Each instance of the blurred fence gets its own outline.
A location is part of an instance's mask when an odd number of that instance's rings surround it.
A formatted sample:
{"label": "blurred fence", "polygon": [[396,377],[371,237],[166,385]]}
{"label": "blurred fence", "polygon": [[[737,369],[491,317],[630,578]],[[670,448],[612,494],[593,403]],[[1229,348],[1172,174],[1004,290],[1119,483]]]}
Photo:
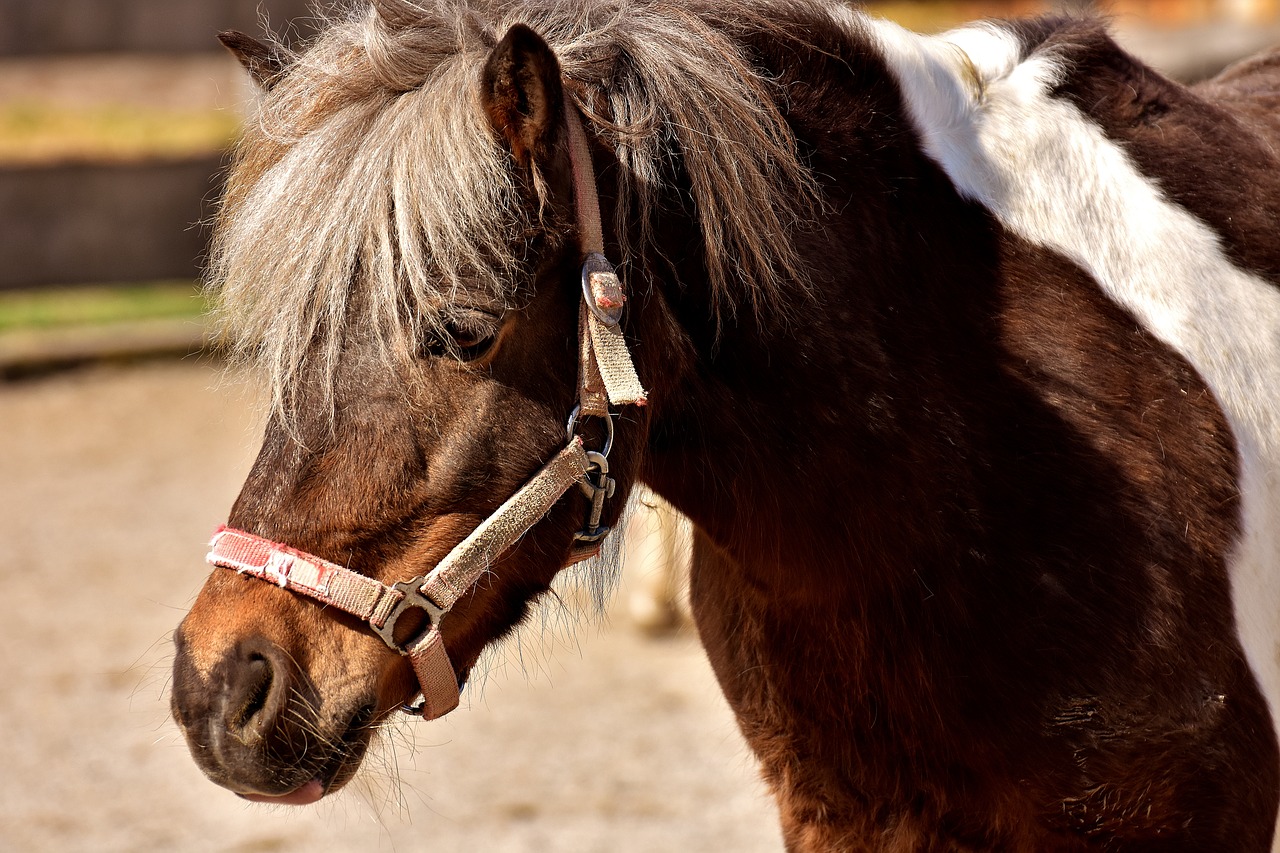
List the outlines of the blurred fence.
{"label": "blurred fence", "polygon": [[[207,221],[221,189],[223,154],[212,150],[206,154],[178,159],[161,157],[129,162],[84,160],[26,165],[0,163],[0,290],[84,282],[122,282],[198,276],[208,237]],[[333,5],[329,0],[0,0],[0,64],[79,54],[149,54],[190,55],[221,51],[215,34],[230,28],[260,34],[265,23],[287,40],[310,34],[315,9]],[[24,98],[37,103],[43,96],[36,78]]]}
{"label": "blurred fence", "polygon": [[309,0],[0,0],[0,57],[79,52],[178,52],[212,49],[216,33],[230,28],[259,33],[264,15],[268,16],[274,30],[281,31],[290,20],[305,33],[314,3]]}
{"label": "blurred fence", "polygon": [[[19,166],[0,164],[0,289],[75,283],[196,277],[209,235],[205,223],[220,190],[222,155],[213,152],[199,157],[126,163],[86,163]],[[305,36],[314,20],[312,9],[359,0],[0,0],[0,65],[40,55],[92,52],[189,54],[216,49],[214,34],[229,27],[259,33],[265,19],[279,35]],[[1082,10],[1090,5],[1112,14],[1118,25],[1127,21],[1179,23],[1179,33],[1164,29],[1140,53],[1149,59],[1168,57],[1156,67],[1186,79],[1202,76],[1261,46],[1276,31],[1259,23],[1263,18],[1274,21],[1280,0],[926,0],[882,0],[871,10],[894,17],[931,16],[925,20],[1037,13],[1064,6]],[[1213,31],[1193,22],[1210,19],[1230,24]]]}
{"label": "blurred fence", "polygon": [[205,224],[220,191],[221,154],[180,159],[129,163],[84,163],[0,168],[0,289],[56,284],[196,277],[209,235]]}

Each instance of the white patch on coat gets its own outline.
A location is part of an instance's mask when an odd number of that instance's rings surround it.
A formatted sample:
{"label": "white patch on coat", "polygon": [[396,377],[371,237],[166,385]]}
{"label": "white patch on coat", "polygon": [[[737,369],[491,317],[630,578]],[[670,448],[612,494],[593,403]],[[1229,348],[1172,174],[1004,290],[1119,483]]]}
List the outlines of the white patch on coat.
{"label": "white patch on coat", "polygon": [[[986,206],[1012,233],[1065,255],[1091,274],[1108,296],[1134,314],[1145,328],[1195,366],[1222,407],[1232,427],[1240,458],[1241,536],[1228,562],[1238,636],[1272,713],[1274,731],[1280,732],[1280,443],[1280,288],[1230,263],[1215,232],[1165,195],[1103,131],[1071,103],[1048,95],[1064,70],[1052,54],[1021,58],[1022,46],[1013,34],[994,24],[973,25],[935,37],[919,36],[889,22],[841,13],[844,23],[870,35],[882,49],[929,155],[945,170],[961,194]],[[1280,852],[1279,831],[1271,849]]]}

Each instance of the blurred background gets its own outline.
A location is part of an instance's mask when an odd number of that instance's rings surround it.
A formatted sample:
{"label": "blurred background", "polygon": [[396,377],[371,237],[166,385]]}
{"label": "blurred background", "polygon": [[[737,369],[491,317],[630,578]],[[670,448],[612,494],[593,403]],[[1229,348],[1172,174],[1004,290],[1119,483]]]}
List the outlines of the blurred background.
{"label": "blurred background", "polygon": [[[268,27],[292,44],[310,36],[316,23],[308,0],[0,0],[0,375],[10,376],[100,357],[189,350],[202,344],[195,281],[208,235],[205,225],[218,194],[225,149],[235,137],[242,110],[251,94],[242,74],[213,38],[223,28],[259,33]],[[1083,0],[888,0],[870,5],[871,10],[922,31],[937,30],[979,17],[1093,11],[1109,16],[1122,41],[1160,69],[1184,81],[1206,77],[1237,58],[1280,39],[1280,0],[1102,0],[1097,8]],[[108,335],[101,327],[108,322],[129,324]]]}
{"label": "blurred background", "polygon": [[[292,43],[308,38],[317,24],[307,0],[0,0],[0,375],[8,376],[103,356],[189,350],[202,344],[195,281],[208,235],[206,223],[219,192],[221,166],[251,92],[246,81],[213,37],[224,28],[260,33],[267,27]],[[1243,55],[1280,39],[1280,0],[1107,0],[1097,11],[1110,17],[1121,40],[1164,72],[1183,80],[1203,79]],[[922,31],[937,30],[979,17],[1092,10],[1085,0],[890,0],[871,4],[871,10]],[[129,323],[108,336],[101,328],[105,322]]]}
{"label": "blurred background", "polygon": [[[225,158],[251,93],[237,66],[214,40],[218,30],[275,31],[291,43],[306,39],[316,24],[305,0],[0,0],[0,679],[0,851],[352,851],[412,849],[514,851],[781,850],[775,813],[688,625],[663,601],[662,544],[640,540],[607,629],[553,612],[496,655],[488,677],[469,689],[465,708],[442,722],[395,724],[362,779],[333,800],[304,811],[251,806],[202,780],[166,713],[170,634],[204,580],[203,542],[224,516],[257,449],[259,399],[252,378],[225,369],[207,349],[197,280]],[[977,17],[1092,11],[1109,16],[1121,42],[1171,76],[1195,81],[1280,38],[1280,0],[1116,0],[1098,8],[1039,0],[948,2],[897,0],[869,7],[916,30],[939,30]]]}

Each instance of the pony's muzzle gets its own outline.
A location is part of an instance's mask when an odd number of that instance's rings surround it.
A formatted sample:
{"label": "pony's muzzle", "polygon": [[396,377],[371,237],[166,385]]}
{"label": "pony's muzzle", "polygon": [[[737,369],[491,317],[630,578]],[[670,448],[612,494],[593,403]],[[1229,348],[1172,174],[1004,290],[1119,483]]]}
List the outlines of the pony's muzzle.
{"label": "pony's muzzle", "polygon": [[211,780],[240,794],[286,795],[310,781],[315,775],[306,768],[307,720],[314,720],[315,710],[306,699],[306,678],[296,671],[284,650],[257,634],[234,644],[208,674],[199,673],[184,650],[185,642],[180,628],[175,640],[179,651],[175,660],[172,707],[197,763]]}

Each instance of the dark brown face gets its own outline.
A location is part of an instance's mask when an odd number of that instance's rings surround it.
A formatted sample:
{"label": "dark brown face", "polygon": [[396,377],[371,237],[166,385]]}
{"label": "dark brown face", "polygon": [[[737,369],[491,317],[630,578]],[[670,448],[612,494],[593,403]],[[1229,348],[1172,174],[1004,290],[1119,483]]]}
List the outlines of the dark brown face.
{"label": "dark brown face", "polygon": [[[577,315],[572,268],[555,265],[536,285],[539,294],[524,309],[491,315],[473,306],[457,309],[474,314],[454,347],[425,346],[416,362],[393,374],[353,343],[338,369],[335,424],[322,416],[287,431],[277,419],[269,425],[262,449],[230,516],[229,525],[299,548],[391,584],[424,574],[566,443],[565,422],[574,404]],[[215,570],[177,633],[173,709],[199,764],[213,780],[240,793],[304,801],[343,784],[358,764],[373,725],[413,698],[417,686],[406,659],[387,648],[365,625],[286,590],[227,570]],[[460,677],[468,671],[485,645],[519,621],[530,598],[546,588],[570,551],[573,533],[585,517],[585,500],[574,490],[446,616],[440,625],[448,653]]]}
{"label": "dark brown face", "polygon": [[[349,328],[333,377],[305,376],[290,390],[297,423],[271,420],[259,456],[230,515],[229,525],[325,558],[390,584],[423,575],[566,443],[566,420],[575,403],[577,375],[578,251],[573,241],[550,234],[537,243],[541,257],[524,257],[530,280],[520,283],[520,308],[497,309],[482,293],[458,293],[444,312],[445,337],[421,340],[415,358],[393,363],[381,357],[369,330]],[[177,632],[172,708],[198,764],[213,781],[251,799],[306,804],[345,784],[358,767],[374,726],[413,698],[418,688],[407,659],[392,651],[362,623],[259,580],[216,568]],[[586,500],[574,489],[452,609],[439,626],[449,657],[462,680],[486,645],[512,628],[565,562],[586,512]],[[546,46],[511,44],[510,38],[496,48],[486,82],[491,120],[509,144],[516,170],[529,170],[535,156],[544,156],[539,173],[556,177],[552,134],[559,112],[534,112],[559,98],[558,71]],[[510,69],[534,49],[541,95],[511,94],[508,87],[531,85]],[[623,464],[614,513],[625,498],[628,470]],[[354,282],[353,300],[368,283]]]}

